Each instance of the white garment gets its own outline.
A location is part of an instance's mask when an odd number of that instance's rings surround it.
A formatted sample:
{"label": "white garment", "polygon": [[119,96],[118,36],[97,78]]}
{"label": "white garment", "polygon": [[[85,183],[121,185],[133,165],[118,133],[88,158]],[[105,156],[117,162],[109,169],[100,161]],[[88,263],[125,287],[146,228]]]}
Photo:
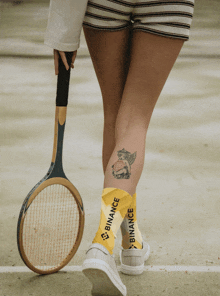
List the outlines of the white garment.
{"label": "white garment", "polygon": [[82,24],[84,19],[85,14],[88,0],[50,0],[49,14],[47,27],[44,42],[48,46],[58,50],[65,51],[74,51],[78,49],[80,44],[80,36],[82,28]]}

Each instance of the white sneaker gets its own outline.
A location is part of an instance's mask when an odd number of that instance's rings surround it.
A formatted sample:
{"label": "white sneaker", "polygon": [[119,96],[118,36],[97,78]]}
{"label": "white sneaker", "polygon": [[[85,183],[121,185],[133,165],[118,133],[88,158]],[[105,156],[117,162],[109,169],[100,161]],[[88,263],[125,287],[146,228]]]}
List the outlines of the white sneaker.
{"label": "white sneaker", "polygon": [[92,291],[91,292],[93,296],[111,296],[126,296],[127,294],[126,286],[122,282],[119,275],[114,258],[108,251],[105,247],[100,244],[96,243],[91,245],[86,254],[86,258],[83,263],[82,270],[86,277],[90,280],[93,285]]}
{"label": "white sneaker", "polygon": [[147,243],[143,241],[143,248],[141,249],[122,249],[120,252],[121,269],[120,269],[122,273],[130,275],[138,275],[144,272],[144,262],[149,258],[150,252],[150,247]]}

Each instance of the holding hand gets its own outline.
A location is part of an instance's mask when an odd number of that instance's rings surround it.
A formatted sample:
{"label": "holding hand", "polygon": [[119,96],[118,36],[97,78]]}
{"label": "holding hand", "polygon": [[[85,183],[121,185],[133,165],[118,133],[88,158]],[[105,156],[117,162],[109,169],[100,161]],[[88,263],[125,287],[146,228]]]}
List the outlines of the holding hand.
{"label": "holding hand", "polygon": [[[59,51],[55,49],[54,50],[54,59],[55,71],[55,75],[58,75],[59,71],[58,72],[59,60],[59,53],[60,55],[62,60],[66,68],[67,71],[69,68],[69,66],[66,59],[65,52],[63,51]],[[77,50],[73,52],[72,62],[71,63],[71,68],[74,68],[74,64],[77,53]]]}

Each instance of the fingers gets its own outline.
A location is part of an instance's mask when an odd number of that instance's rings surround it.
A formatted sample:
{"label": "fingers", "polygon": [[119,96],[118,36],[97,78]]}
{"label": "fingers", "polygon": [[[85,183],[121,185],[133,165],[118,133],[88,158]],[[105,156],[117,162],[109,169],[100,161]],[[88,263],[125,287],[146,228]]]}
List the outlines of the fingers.
{"label": "fingers", "polygon": [[73,52],[73,54],[71,64],[71,68],[74,68],[74,63],[76,58],[77,52],[77,50]]}
{"label": "fingers", "polygon": [[[65,66],[66,70],[69,70],[69,65],[68,65],[66,57],[65,52],[56,50],[55,48],[54,50],[54,59],[55,71],[55,75],[58,75],[59,71],[59,54],[60,54],[62,61]],[[71,68],[74,68],[74,64],[77,53],[77,50],[73,52],[73,55],[71,63]]]}
{"label": "fingers", "polygon": [[65,65],[66,70],[69,70],[69,65],[68,65],[66,57],[65,52],[61,51],[59,51],[60,55],[64,65]]}

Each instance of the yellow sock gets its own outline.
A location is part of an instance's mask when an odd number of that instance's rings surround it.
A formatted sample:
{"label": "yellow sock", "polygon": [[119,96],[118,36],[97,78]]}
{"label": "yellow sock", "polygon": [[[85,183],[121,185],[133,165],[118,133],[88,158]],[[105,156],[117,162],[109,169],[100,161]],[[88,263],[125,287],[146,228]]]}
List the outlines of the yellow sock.
{"label": "yellow sock", "polygon": [[93,243],[97,243],[102,244],[112,255],[114,246],[116,234],[124,218],[131,203],[132,199],[131,195],[125,191],[120,189],[114,188],[105,188],[102,193],[101,210],[101,214],[99,228],[93,241]]}
{"label": "yellow sock", "polygon": [[132,201],[128,209],[124,219],[121,225],[122,241],[122,247],[125,249],[130,249],[134,248],[138,249],[142,249],[142,236],[138,228],[136,213],[136,193],[132,196]]}

